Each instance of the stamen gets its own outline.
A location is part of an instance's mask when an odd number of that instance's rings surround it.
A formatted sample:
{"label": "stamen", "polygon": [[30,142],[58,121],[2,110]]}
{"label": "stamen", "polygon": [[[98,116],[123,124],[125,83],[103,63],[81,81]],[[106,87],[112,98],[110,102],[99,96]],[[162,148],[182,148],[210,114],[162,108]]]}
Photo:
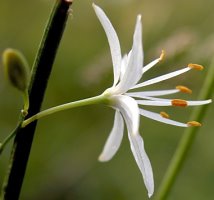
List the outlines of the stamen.
{"label": "stamen", "polygon": [[202,126],[202,124],[196,121],[189,121],[191,122],[187,122],[187,125],[190,127],[195,127]]}
{"label": "stamen", "polygon": [[188,63],[188,67],[193,69],[200,70],[200,71],[204,69],[204,67],[203,66],[198,64],[194,64],[190,63],[189,65]]}
{"label": "stamen", "polygon": [[176,89],[180,90],[180,92],[191,94],[192,94],[192,90],[186,87],[186,86],[178,85],[180,86],[176,86]]}
{"label": "stamen", "polygon": [[165,112],[161,111],[163,112],[160,112],[160,115],[164,118],[170,119],[169,118],[170,116]]}
{"label": "stamen", "polygon": [[162,61],[164,59],[165,55],[165,51],[163,49],[159,58],[159,61]]}
{"label": "stamen", "polygon": [[171,99],[171,103],[173,106],[186,107],[188,105],[187,101],[180,99],[173,99],[172,101]]}

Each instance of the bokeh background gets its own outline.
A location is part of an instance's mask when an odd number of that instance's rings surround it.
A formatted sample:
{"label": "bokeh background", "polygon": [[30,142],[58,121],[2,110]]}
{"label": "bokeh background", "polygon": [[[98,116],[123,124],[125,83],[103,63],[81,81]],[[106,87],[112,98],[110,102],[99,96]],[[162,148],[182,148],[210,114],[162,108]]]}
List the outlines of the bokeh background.
{"label": "bokeh background", "polygon": [[[39,121],[34,140],[20,199],[25,200],[36,200],[40,199],[51,200],[108,200],[112,199],[123,200],[131,200],[148,199],[143,180],[131,153],[126,133],[121,146],[115,157],[109,163],[98,163],[97,158],[102,149],[113,123],[114,110],[100,105],[95,105],[62,112],[43,119]],[[103,8],[111,20],[119,35],[123,54],[131,48],[133,31],[137,14],[141,13],[143,22],[143,39],[146,64],[158,56],[163,48],[166,52],[166,57],[164,61],[145,75],[144,80],[181,68],[190,62],[202,64],[207,67],[202,72],[192,71],[178,77],[163,82],[147,89],[173,88],[177,85],[186,85],[194,90],[193,94],[179,96],[188,99],[197,99],[198,95],[214,54],[214,0],[173,0],[155,0],[98,0],[94,2]],[[64,35],[55,62],[43,104],[43,109],[64,103],[96,95],[102,92],[112,84],[112,66],[108,44],[103,30],[91,6],[92,0],[74,1]],[[54,1],[48,0],[27,1],[0,0],[0,54],[7,47],[17,48],[25,54],[31,66],[33,62],[43,31]],[[194,200],[210,200],[214,198],[214,152],[213,116],[214,108],[212,104],[209,109],[186,162],[168,199],[179,200],[183,199]],[[146,149],[153,165],[156,190],[159,185],[179,141],[185,129],[170,126],[146,119],[142,117],[140,131],[144,138]],[[14,89],[5,81],[1,63],[0,72],[0,141],[15,127],[22,104],[20,93]],[[168,112],[172,118],[183,122],[188,121],[192,108],[154,108],[146,108],[158,112],[163,110]],[[0,156],[0,185],[2,183],[7,166],[10,153],[11,143]]]}

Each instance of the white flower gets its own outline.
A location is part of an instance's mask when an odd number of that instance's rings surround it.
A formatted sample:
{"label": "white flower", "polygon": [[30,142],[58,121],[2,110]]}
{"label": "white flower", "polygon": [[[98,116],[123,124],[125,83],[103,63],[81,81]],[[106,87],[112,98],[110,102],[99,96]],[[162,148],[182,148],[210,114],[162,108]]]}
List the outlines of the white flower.
{"label": "white flower", "polygon": [[[104,29],[109,43],[113,65],[114,78],[114,82],[112,87],[106,90],[103,94],[107,97],[109,105],[116,110],[115,115],[114,124],[103,150],[99,158],[100,161],[107,161],[111,159],[118,150],[122,140],[124,129],[124,118],[128,131],[128,136],[130,143],[132,152],[143,177],[146,188],[147,188],[149,197],[154,193],[154,184],[152,168],[148,157],[145,151],[143,140],[139,133],[140,115],[165,123],[173,125],[185,127],[192,126],[200,126],[198,122],[181,123],[168,119],[168,115],[163,112],[159,114],[139,108],[138,105],[163,106],[191,106],[207,104],[211,102],[211,100],[201,101],[187,101],[179,99],[169,99],[157,98],[156,96],[166,95],[176,93],[181,91],[186,92],[191,92],[189,89],[183,86],[179,86],[175,89],[168,90],[150,91],[128,93],[128,90],[142,87],[163,81],[164,80],[171,78],[195,68],[202,69],[202,66],[194,64],[190,64],[186,67],[180,70],[137,84],[142,77],[142,75],[156,64],[163,58],[164,52],[162,52],[160,58],[156,59],[147,65],[143,67],[142,29],[141,20],[141,16],[138,14],[134,34],[132,48],[128,55],[125,55],[122,59],[119,39],[111,23],[101,8],[93,4],[94,10]],[[141,99],[136,101],[133,97]]]}

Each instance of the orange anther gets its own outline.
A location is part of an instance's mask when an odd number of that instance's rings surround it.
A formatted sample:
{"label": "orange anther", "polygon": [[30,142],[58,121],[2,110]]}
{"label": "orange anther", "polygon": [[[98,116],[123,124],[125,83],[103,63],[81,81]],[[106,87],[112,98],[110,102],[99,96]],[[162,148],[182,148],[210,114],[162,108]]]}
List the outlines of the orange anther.
{"label": "orange anther", "polygon": [[170,117],[167,113],[162,111],[161,113],[160,111],[160,115],[164,118],[168,118],[167,119]]}
{"label": "orange anther", "polygon": [[180,92],[191,94],[192,92],[193,91],[185,86],[178,85],[180,86],[176,86],[176,89],[180,90]]}
{"label": "orange anther", "polygon": [[189,66],[187,67],[198,70],[203,70],[205,68],[203,66],[198,64],[194,64],[191,63],[187,65]]}
{"label": "orange anther", "polygon": [[195,127],[202,126],[202,124],[196,121],[189,121],[191,122],[187,122],[187,125],[190,127]]}
{"label": "orange anther", "polygon": [[159,61],[162,61],[165,56],[165,51],[163,49],[159,58]]}
{"label": "orange anther", "polygon": [[173,99],[172,101],[171,99],[171,103],[173,106],[186,107],[188,105],[187,101],[180,99]]}

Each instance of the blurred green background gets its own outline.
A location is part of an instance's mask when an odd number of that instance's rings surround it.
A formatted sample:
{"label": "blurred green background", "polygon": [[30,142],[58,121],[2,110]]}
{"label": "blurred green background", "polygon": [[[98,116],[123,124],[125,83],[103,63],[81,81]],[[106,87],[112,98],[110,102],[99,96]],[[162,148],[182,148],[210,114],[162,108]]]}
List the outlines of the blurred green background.
{"label": "blurred green background", "polygon": [[[102,149],[113,123],[114,110],[100,105],[96,105],[62,112],[39,121],[21,194],[21,200],[36,200],[40,199],[51,200],[107,200],[111,199],[124,200],[131,200],[148,199],[146,190],[141,175],[133,158],[126,133],[121,146],[115,157],[109,163],[98,163],[97,158]],[[143,37],[145,57],[145,64],[159,56],[162,48],[166,51],[166,57],[164,61],[144,76],[144,80],[178,69],[191,62],[202,64],[207,68],[201,72],[193,71],[146,89],[168,89],[173,88],[177,85],[186,85],[193,89],[193,94],[179,96],[188,99],[196,99],[214,55],[214,0],[173,0],[155,0],[98,0],[94,2],[103,8],[111,20],[119,36],[123,53],[128,52],[131,47],[134,27],[137,14],[141,13],[143,22]],[[112,84],[112,66],[109,49],[106,37],[91,5],[91,0],[83,1],[74,1],[65,32],[56,59],[47,90],[43,105],[43,109],[60,104],[96,95],[102,92]],[[0,54],[7,46],[19,49],[25,54],[31,66],[32,65],[43,31],[54,1],[48,0],[27,1],[0,0]],[[214,152],[213,118],[214,106],[211,105],[191,151],[186,162],[168,199],[179,200],[183,199],[200,200],[209,200],[214,199]],[[149,120],[142,117],[140,131],[144,138],[146,149],[153,166],[156,190],[159,185],[184,129],[170,126]],[[22,104],[20,94],[5,81],[1,63],[0,74],[0,141],[15,127]],[[158,112],[163,110],[168,112],[172,118],[183,122],[187,121],[192,109],[168,108],[151,109]],[[0,185],[2,183],[7,166],[10,152],[10,145],[0,157]]]}

